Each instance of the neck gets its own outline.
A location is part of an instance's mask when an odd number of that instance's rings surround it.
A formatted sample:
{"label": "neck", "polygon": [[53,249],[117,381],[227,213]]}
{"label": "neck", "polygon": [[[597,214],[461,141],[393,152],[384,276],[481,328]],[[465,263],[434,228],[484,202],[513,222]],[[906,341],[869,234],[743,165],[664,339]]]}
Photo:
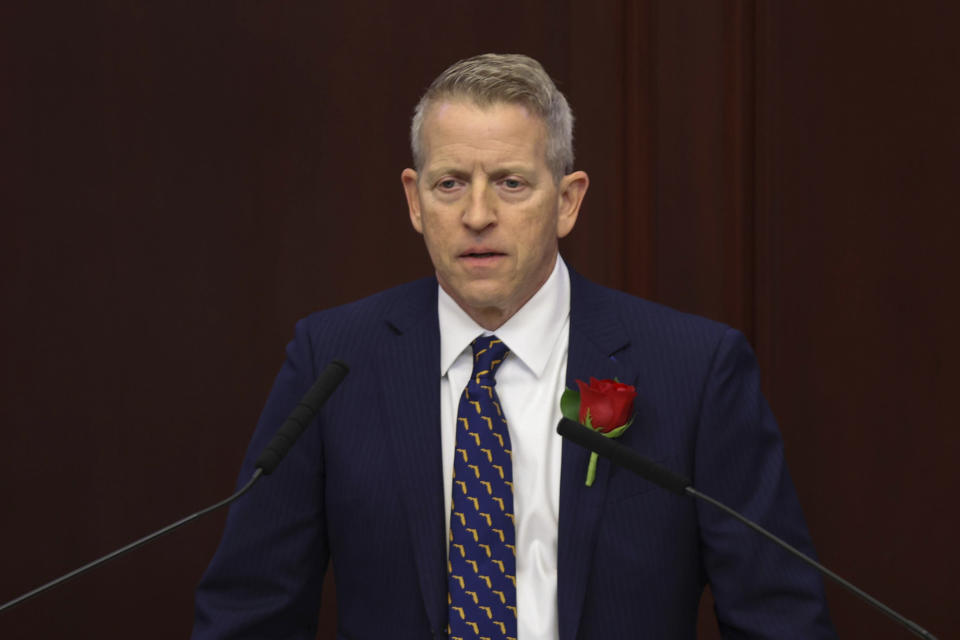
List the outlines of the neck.
{"label": "neck", "polygon": [[507,305],[500,306],[494,305],[477,307],[469,304],[454,291],[447,287],[438,275],[439,284],[464,312],[479,325],[486,330],[494,331],[501,327],[523,307],[543,286],[553,272],[556,265],[557,256],[555,253],[553,263],[536,285],[522,298]]}
{"label": "neck", "polygon": [[464,308],[468,315],[483,328],[489,331],[494,331],[500,327],[515,314],[516,309],[508,313],[507,311],[493,307],[482,309],[470,309]]}

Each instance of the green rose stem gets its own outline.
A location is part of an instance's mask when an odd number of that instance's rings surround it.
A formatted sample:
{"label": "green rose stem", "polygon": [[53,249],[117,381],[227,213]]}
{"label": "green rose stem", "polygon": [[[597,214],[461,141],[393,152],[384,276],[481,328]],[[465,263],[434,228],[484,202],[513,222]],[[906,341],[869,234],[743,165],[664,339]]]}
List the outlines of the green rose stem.
{"label": "green rose stem", "polygon": [[[585,484],[588,487],[592,486],[595,479],[598,453],[592,452],[589,460]],[[629,427],[633,420],[632,418],[628,422],[606,433],[594,429],[596,431],[605,437],[610,438],[617,438]],[[586,427],[593,429],[591,422],[588,408],[586,419]]]}
{"label": "green rose stem", "polygon": [[588,466],[587,471],[585,485],[590,488],[594,483],[596,472],[596,468],[598,457],[597,453],[593,452],[590,457]]}

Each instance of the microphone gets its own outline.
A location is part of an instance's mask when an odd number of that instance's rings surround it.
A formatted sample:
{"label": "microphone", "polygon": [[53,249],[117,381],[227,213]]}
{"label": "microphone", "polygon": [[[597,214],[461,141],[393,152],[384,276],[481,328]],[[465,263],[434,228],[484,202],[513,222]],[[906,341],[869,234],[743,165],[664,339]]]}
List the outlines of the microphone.
{"label": "microphone", "polygon": [[562,418],[556,430],[560,435],[589,450],[609,459],[618,466],[622,466],[661,487],[679,495],[685,495],[686,490],[691,484],[690,480],[671,471],[612,439],[606,437],[594,430],[567,418]]}
{"label": "microphone", "polygon": [[689,479],[665,468],[631,449],[573,420],[562,418],[557,427],[558,434],[630,471],[659,486],[679,495],[685,495],[710,503],[778,545],[842,586],[902,625],[918,636],[930,640],[936,640],[935,636],[916,623],[887,606],[775,535],[730,507],[695,489]]}
{"label": "microphone", "polygon": [[270,475],[285,456],[293,445],[349,371],[349,367],[340,360],[333,360],[321,373],[311,388],[294,409],[256,461],[255,468],[262,469],[263,475]]}
{"label": "microphone", "polygon": [[230,504],[248,492],[262,475],[268,475],[273,472],[303,431],[349,371],[349,367],[341,361],[335,359],[321,373],[311,388],[296,407],[255,462],[255,471],[244,486],[224,500],[183,518],[34,589],[0,606],[0,612],[7,610],[90,570],[154,540],[190,522]]}

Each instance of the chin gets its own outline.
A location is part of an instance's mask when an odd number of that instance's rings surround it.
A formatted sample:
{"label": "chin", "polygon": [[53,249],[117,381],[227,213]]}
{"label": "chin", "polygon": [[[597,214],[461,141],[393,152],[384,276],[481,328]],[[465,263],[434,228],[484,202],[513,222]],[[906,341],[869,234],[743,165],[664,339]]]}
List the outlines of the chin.
{"label": "chin", "polygon": [[463,297],[464,303],[474,309],[500,309],[505,308],[506,304],[503,298],[499,296],[479,295],[468,295]]}
{"label": "chin", "polygon": [[505,296],[498,290],[495,291],[485,287],[468,287],[460,290],[455,298],[461,303],[475,309],[501,308],[505,306],[507,301]]}

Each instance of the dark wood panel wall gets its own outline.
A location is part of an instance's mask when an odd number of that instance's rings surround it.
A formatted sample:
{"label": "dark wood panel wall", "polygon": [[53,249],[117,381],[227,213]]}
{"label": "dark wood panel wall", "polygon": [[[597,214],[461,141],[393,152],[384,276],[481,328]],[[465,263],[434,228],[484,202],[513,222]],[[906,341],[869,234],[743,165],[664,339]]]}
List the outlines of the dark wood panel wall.
{"label": "dark wood panel wall", "polygon": [[[5,508],[0,549],[0,600],[10,597],[228,493],[248,438],[297,317],[429,273],[429,261],[407,221],[398,172],[408,164],[407,127],[412,105],[431,78],[453,60],[482,51],[521,51],[539,58],[566,92],[577,114],[577,161],[593,180],[577,230],[561,247],[571,266],[598,281],[732,324],[750,336],[763,368],[766,393],[782,425],[788,459],[822,560],[945,637],[953,629],[958,565],[954,549],[957,424],[958,225],[952,190],[960,168],[958,9],[949,3],[752,1],[551,3],[539,1],[460,5],[361,1],[221,4],[124,2],[5,4],[0,10],[0,155],[4,177],[0,184],[0,437],[6,462],[0,469]],[[0,617],[2,637],[180,637],[190,627],[192,588],[218,542],[220,515]],[[875,612],[831,587],[831,609],[844,638],[903,637]],[[321,636],[335,627],[332,592],[325,602]],[[717,637],[706,598],[701,637]]]}
{"label": "dark wood panel wall", "polygon": [[[960,226],[951,196],[960,166],[960,91],[951,78],[960,65],[956,34],[960,8],[949,3],[787,3],[776,4],[769,61],[777,78],[767,97],[777,119],[769,154],[772,201],[766,216],[771,230],[764,269],[772,280],[771,299],[761,310],[772,330],[766,376],[789,451],[797,457],[794,472],[822,558],[838,571],[856,579],[947,638],[956,626],[957,560],[952,550],[958,516],[952,506],[958,478],[953,461],[960,450],[956,415],[950,407],[960,377],[950,364],[960,357],[958,286],[960,262],[955,248]],[[885,621],[835,589],[829,590],[839,627],[858,637],[892,637]]]}

